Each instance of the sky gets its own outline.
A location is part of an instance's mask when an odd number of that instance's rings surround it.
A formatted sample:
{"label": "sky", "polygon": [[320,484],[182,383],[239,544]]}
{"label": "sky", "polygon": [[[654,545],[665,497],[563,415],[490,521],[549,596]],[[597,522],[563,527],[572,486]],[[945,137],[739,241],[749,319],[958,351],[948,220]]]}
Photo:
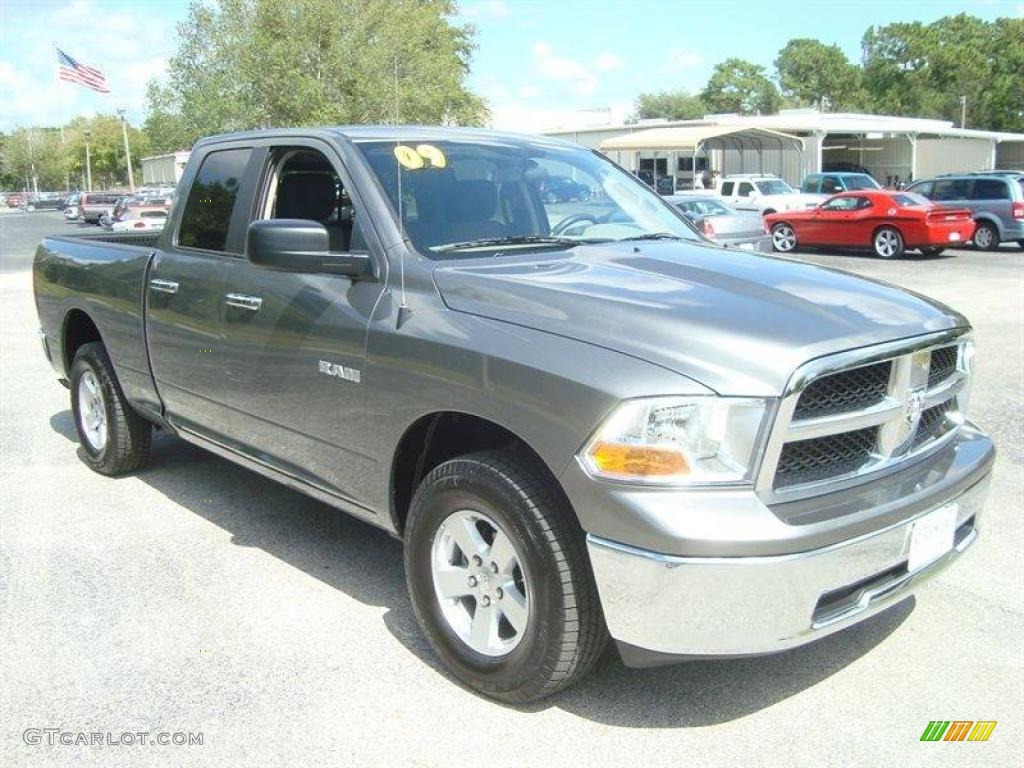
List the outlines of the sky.
{"label": "sky", "polygon": [[[1023,0],[816,0],[583,0],[462,0],[457,20],[477,27],[477,44],[468,85],[489,102],[494,128],[533,131],[565,125],[600,122],[607,113],[617,122],[629,114],[637,93],[678,88],[700,90],[715,64],[731,56],[747,59],[770,69],[779,49],[791,38],[811,37],[840,46],[852,61],[859,61],[861,37],[869,24],[882,25],[898,21],[929,21],[964,11],[984,19],[1024,16]],[[145,83],[165,75],[167,59],[176,48],[176,24],[187,17],[188,0],[0,0],[0,131],[23,125],[51,125],[82,115],[126,109],[130,121],[138,125],[145,117]],[[56,79],[56,45],[80,61],[105,71],[112,93],[104,95]]]}

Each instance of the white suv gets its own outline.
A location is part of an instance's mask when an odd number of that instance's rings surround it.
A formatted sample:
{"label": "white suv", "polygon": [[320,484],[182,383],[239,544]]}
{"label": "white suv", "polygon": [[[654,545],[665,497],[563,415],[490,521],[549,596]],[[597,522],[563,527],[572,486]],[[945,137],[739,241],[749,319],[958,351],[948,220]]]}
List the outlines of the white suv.
{"label": "white suv", "polygon": [[781,179],[775,176],[760,174],[737,174],[723,177],[718,190],[723,198],[739,209],[756,211],[763,215],[776,212],[807,209],[816,207],[821,201],[821,196],[799,193]]}

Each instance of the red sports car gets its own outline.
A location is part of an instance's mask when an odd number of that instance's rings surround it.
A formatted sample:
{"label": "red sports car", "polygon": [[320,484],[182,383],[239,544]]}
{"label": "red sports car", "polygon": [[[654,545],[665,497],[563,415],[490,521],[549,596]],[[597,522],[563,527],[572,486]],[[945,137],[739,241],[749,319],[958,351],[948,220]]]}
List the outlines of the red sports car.
{"label": "red sports car", "polygon": [[966,243],[972,236],[975,226],[969,210],[951,209],[938,207],[925,198],[910,192],[879,190],[867,190],[838,194],[813,209],[768,214],[764,218],[766,232],[771,233],[774,250],[788,254],[803,246],[826,246],[855,249],[871,249],[878,257],[890,259],[901,257],[907,250],[916,249],[926,256],[935,256],[951,245]]}

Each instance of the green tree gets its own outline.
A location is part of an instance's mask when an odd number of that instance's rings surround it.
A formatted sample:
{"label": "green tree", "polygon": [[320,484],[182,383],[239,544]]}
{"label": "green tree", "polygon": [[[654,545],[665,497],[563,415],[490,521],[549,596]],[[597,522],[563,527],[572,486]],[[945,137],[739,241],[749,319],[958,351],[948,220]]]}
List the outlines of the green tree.
{"label": "green tree", "polygon": [[781,50],[775,62],[782,93],[800,106],[814,106],[820,109],[840,110],[854,108],[857,103],[860,75],[858,67],[851,63],[837,45],[826,45],[817,40],[802,38],[790,40]]}
{"label": "green tree", "polygon": [[700,96],[709,111],[717,113],[735,112],[742,114],[763,114],[776,112],[781,104],[781,99],[775,84],[766,76],[764,68],[739,58],[729,58],[715,66],[711,76]]}
{"label": "green tree", "polygon": [[[86,129],[90,132],[89,141],[91,172],[94,189],[121,187],[126,186],[128,181],[127,168],[120,119],[113,115],[99,115],[92,118],[77,117],[65,126],[62,149],[65,155],[66,169],[74,184],[81,185],[86,174],[85,139]],[[141,180],[141,158],[151,153],[152,149],[148,138],[144,132],[129,125],[128,134],[136,180]]]}
{"label": "green tree", "polygon": [[1001,18],[989,23],[967,14],[958,14],[926,25],[919,22],[890,24],[883,27],[869,27],[862,40],[864,90],[871,95],[871,105],[875,111],[960,121],[961,97],[967,97],[967,127],[1024,131],[1024,76],[1024,19]]}
{"label": "green tree", "polygon": [[479,124],[487,116],[484,102],[466,89],[465,82],[474,45],[474,28],[454,23],[454,0],[291,0],[216,0],[212,3],[193,2],[188,19],[178,27],[179,48],[169,62],[167,82],[150,84],[148,96],[150,115],[146,125],[156,151],[181,150],[208,133],[284,125],[386,122]]}
{"label": "green tree", "polygon": [[690,93],[684,90],[669,90],[665,91],[640,94],[636,99],[634,108],[636,117],[640,119],[650,119],[665,118],[675,120],[683,120],[700,118],[705,114],[706,110],[699,96]]}

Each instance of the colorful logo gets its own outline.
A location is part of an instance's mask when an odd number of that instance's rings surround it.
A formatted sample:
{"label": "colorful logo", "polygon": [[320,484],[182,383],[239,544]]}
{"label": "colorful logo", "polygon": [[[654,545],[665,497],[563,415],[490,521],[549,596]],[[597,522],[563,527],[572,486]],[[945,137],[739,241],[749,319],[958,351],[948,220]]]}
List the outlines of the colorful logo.
{"label": "colorful logo", "polygon": [[919,741],[987,741],[998,721],[930,721]]}

